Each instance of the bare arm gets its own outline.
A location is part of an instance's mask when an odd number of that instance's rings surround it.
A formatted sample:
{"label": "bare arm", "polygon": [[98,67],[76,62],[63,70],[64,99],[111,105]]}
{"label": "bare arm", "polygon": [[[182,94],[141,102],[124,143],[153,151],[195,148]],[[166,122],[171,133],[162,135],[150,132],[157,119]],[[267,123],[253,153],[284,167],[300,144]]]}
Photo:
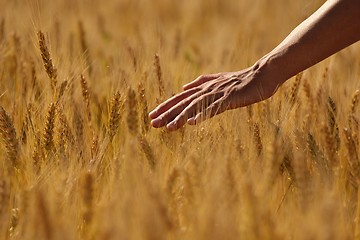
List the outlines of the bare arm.
{"label": "bare arm", "polygon": [[312,15],[297,27],[274,49],[255,63],[252,67],[236,72],[228,72],[201,76],[192,82],[184,86],[184,91],[161,104],[148,115],[152,118],[152,126],[157,127],[165,126],[170,130],[176,130],[186,123],[195,124],[212,117],[227,110],[242,107],[271,97],[276,91],[278,87],[291,77],[330,56],[340,50],[360,40],[360,0],[328,0]]}
{"label": "bare arm", "polygon": [[273,66],[275,71],[282,75],[284,81],[298,73],[319,62],[346,47],[360,40],[360,0],[328,0],[312,15],[292,31],[277,47],[264,57],[264,61],[270,61],[269,65]]}

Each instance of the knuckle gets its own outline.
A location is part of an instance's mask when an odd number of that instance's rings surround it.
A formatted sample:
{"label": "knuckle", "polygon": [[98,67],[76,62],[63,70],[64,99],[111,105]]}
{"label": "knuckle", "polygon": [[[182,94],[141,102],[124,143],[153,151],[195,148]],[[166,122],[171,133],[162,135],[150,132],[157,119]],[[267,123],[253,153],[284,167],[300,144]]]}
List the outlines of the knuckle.
{"label": "knuckle", "polygon": [[223,91],[224,87],[223,85],[219,84],[218,84],[214,86],[211,92],[213,93],[217,93]]}
{"label": "knuckle", "polygon": [[197,86],[199,87],[194,88],[193,92],[194,90],[194,94],[195,93],[203,91],[204,88],[201,86]]}
{"label": "knuckle", "polygon": [[180,101],[179,105],[182,106],[187,105],[188,100],[187,99],[183,99],[185,100]]}
{"label": "knuckle", "polygon": [[229,97],[235,93],[235,90],[232,88],[228,88],[224,90],[224,97],[228,98]]}
{"label": "knuckle", "polygon": [[196,79],[203,80],[214,78],[216,78],[220,75],[218,74],[202,74]]}
{"label": "knuckle", "polygon": [[207,75],[201,74],[203,75],[200,75],[197,79],[197,80],[201,80],[207,78]]}
{"label": "knuckle", "polygon": [[165,113],[161,115],[157,118],[161,121],[163,121],[166,116],[165,114],[167,113]]}

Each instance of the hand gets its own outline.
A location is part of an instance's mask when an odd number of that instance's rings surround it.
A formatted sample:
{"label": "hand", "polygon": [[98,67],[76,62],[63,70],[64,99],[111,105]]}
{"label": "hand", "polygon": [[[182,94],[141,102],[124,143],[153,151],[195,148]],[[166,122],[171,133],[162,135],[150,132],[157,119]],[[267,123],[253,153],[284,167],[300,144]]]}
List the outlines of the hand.
{"label": "hand", "polygon": [[165,126],[170,131],[178,129],[186,123],[194,125],[223,112],[227,110],[238,108],[267,99],[276,92],[278,85],[266,71],[261,71],[258,63],[252,67],[238,72],[229,72],[207,75],[203,75],[191,82],[183,86],[184,91],[172,97],[155,108],[148,116],[152,119],[151,123],[153,127],[157,128]]}

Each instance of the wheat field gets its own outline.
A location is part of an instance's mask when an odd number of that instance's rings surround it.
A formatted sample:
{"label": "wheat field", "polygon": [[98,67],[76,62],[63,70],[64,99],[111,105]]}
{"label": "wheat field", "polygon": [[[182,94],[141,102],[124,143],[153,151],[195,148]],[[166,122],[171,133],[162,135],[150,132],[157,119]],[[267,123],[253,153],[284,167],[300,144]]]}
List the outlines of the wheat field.
{"label": "wheat field", "polygon": [[0,0],[0,239],[126,239],[130,240],[189,239],[205,240],[218,239],[360,239],[360,147],[359,143],[360,45],[356,44],[338,53],[286,82],[272,98],[251,106],[227,112],[197,126],[186,126],[175,132],[151,128],[148,113],[159,103],[181,90],[181,86],[201,74],[238,70],[248,67],[278,44],[292,29],[321,5],[324,1],[173,0],[52,0]]}

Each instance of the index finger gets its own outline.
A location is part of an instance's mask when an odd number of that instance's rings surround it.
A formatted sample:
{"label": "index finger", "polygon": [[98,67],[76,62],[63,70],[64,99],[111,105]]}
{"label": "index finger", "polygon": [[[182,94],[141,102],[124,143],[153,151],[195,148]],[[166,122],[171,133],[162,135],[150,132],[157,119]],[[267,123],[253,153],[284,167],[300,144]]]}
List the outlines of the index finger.
{"label": "index finger", "polygon": [[195,87],[199,86],[208,81],[213,80],[220,77],[221,75],[221,73],[215,73],[217,74],[202,75],[197,78],[193,81],[183,86],[184,91],[185,90],[188,90]]}

